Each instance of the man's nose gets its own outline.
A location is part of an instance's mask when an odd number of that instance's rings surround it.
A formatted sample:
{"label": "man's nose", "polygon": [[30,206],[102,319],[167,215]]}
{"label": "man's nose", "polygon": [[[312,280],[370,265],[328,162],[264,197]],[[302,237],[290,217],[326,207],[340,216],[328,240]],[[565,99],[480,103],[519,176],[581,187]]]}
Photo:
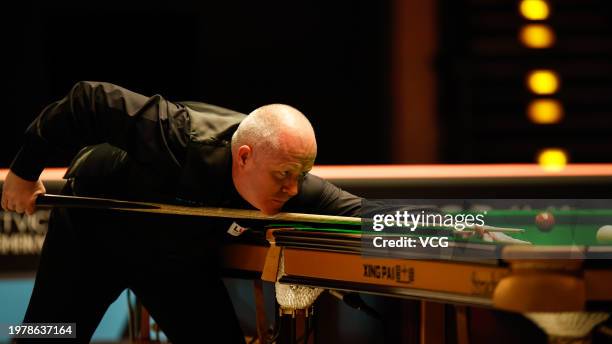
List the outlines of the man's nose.
{"label": "man's nose", "polygon": [[298,179],[296,178],[290,178],[287,183],[283,186],[283,191],[289,195],[291,197],[295,196],[298,192]]}

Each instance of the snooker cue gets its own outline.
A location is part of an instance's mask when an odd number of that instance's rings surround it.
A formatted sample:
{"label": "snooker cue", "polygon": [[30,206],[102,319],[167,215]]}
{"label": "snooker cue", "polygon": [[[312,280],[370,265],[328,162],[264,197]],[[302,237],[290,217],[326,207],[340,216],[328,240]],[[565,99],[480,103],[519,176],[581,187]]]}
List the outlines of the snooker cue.
{"label": "snooker cue", "polygon": [[72,196],[46,194],[39,195],[36,201],[36,205],[42,207],[94,208],[95,209],[109,209],[151,213],[195,216],[225,218],[260,220],[281,222],[279,221],[312,223],[333,224],[341,224],[361,226],[361,218],[357,217],[353,217],[297,213],[280,213],[273,215],[266,215],[257,210],[238,209],[211,207],[177,205],[164,203],[136,202],[102,198]]}
{"label": "snooker cue", "polygon": [[[283,212],[272,215],[266,215],[257,210],[237,209],[213,207],[191,206],[146,202],[137,202],[104,198],[87,197],[47,194],[37,196],[36,205],[40,207],[92,208],[97,209],[109,209],[140,212],[162,214],[183,215],[209,217],[260,220],[275,222],[283,221],[292,222],[330,224],[339,224],[361,226],[363,218],[355,217],[298,213],[291,213]],[[504,228],[484,225],[477,227],[488,232],[522,233],[525,229],[511,228]],[[448,227],[455,232],[468,232],[475,231],[474,227],[467,227],[461,231]]]}

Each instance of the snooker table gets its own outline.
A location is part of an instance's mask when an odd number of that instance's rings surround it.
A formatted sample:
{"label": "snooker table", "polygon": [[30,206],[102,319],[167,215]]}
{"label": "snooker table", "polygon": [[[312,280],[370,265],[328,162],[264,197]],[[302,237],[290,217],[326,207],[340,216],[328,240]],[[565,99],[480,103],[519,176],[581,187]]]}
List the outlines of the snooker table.
{"label": "snooker table", "polygon": [[[443,315],[439,308],[440,303],[457,305],[457,342],[467,343],[469,336],[463,318],[464,306],[484,307],[524,314],[545,330],[553,342],[562,337],[565,342],[572,340],[586,341],[587,335],[578,328],[568,329],[567,319],[602,322],[612,310],[612,242],[600,242],[595,238],[599,228],[612,222],[612,209],[582,209],[548,210],[555,218],[555,226],[545,231],[538,228],[534,219],[543,209],[526,210],[488,210],[488,224],[503,227],[522,228],[525,232],[508,234],[514,238],[529,241],[531,245],[501,243],[485,241],[476,235],[466,237],[447,231],[433,230],[436,236],[445,235],[450,239],[447,248],[415,248],[376,249],[367,244],[372,238],[383,236],[391,239],[408,236],[426,236],[428,233],[371,233],[361,229],[329,225],[322,228],[296,224],[272,224],[246,238],[238,239],[224,248],[225,268],[234,271],[249,272],[266,280],[279,283],[415,299],[422,301],[420,340],[429,343],[444,342],[439,327]],[[284,268],[279,275],[278,268],[280,259]]]}

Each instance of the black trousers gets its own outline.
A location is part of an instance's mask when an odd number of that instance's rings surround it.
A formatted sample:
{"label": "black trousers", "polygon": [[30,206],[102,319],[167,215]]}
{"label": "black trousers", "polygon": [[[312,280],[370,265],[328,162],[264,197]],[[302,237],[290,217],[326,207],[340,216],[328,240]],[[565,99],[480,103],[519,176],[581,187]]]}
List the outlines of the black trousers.
{"label": "black trousers", "polygon": [[[30,323],[57,323],[61,322],[76,323],[77,339],[69,342],[89,342],[94,332],[107,309],[126,288],[130,288],[141,301],[172,343],[216,342],[243,343],[244,339],[230,299],[219,274],[217,253],[226,223],[204,221],[199,218],[132,213],[107,210],[75,209],[53,209],[33,291],[24,321]],[[47,338],[42,342],[53,342]]]}

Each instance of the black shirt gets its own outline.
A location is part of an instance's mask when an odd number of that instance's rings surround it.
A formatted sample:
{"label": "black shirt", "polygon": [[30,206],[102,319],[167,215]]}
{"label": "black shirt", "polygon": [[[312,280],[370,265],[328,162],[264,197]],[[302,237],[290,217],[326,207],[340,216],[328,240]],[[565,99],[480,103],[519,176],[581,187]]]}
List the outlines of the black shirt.
{"label": "black shirt", "polygon": [[[197,203],[203,205],[242,208],[251,207],[236,191],[231,178],[231,137],[245,115],[234,111],[205,103],[191,102],[171,102],[158,95],[148,97],[109,83],[84,81],[76,84],[64,98],[47,106],[26,130],[25,142],[11,165],[11,170],[24,179],[37,180],[45,165],[47,156],[57,148],[75,156],[65,177],[72,180],[76,194],[117,197],[139,200],[174,201]],[[298,194],[287,202],[282,210],[352,216],[357,216],[361,206],[361,199],[314,175],[308,173],[300,185]]]}

